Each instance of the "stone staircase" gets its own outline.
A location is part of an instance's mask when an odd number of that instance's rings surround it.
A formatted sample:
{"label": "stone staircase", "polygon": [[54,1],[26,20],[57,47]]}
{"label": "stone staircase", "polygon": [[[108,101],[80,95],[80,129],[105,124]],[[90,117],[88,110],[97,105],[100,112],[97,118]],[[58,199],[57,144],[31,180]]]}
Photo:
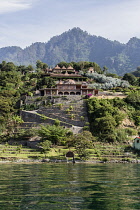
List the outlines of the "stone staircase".
{"label": "stone staircase", "polygon": [[[38,110],[30,111],[24,111],[26,110],[21,111],[21,115],[23,120],[24,120],[23,127],[25,128],[32,127],[36,127],[40,125],[41,124],[54,124],[54,123],[57,118],[60,122],[60,125],[63,126],[70,128],[73,127],[80,127],[81,129],[85,126],[88,121],[86,108],[85,101],[79,97],[72,97],[67,100],[63,101],[59,100],[60,101],[52,105],[45,107],[47,106],[41,106]],[[46,117],[41,117],[44,116]],[[60,105],[61,103],[61,107]]]}

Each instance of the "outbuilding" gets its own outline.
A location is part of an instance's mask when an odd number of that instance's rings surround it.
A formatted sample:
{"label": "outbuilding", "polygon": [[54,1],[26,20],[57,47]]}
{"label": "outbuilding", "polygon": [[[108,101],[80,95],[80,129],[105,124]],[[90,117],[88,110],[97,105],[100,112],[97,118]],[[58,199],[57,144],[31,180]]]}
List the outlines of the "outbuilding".
{"label": "outbuilding", "polygon": [[136,137],[134,140],[133,144],[133,148],[136,149],[140,150],[140,137]]}

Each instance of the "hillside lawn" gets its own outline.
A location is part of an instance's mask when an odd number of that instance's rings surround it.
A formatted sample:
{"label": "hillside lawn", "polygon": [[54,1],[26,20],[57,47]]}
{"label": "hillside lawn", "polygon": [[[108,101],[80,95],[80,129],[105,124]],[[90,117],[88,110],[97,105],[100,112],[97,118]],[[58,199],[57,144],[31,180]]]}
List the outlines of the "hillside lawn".
{"label": "hillside lawn", "polygon": [[[77,154],[74,148],[67,148],[63,146],[58,146],[54,147],[49,151],[45,154],[38,150],[19,145],[0,144],[0,161],[13,161],[24,160],[25,162],[29,160],[39,160],[48,159],[51,161],[57,160],[61,160],[66,161],[65,155],[69,150],[74,152],[76,161],[80,161],[80,159]],[[88,161],[92,162],[97,161],[105,162],[112,161],[117,161],[119,162],[124,161],[131,162],[134,160],[139,160],[140,158],[140,153],[139,151],[135,151],[130,145],[126,144],[113,144],[97,142],[94,142],[94,147],[91,149],[87,149],[90,153]]]}

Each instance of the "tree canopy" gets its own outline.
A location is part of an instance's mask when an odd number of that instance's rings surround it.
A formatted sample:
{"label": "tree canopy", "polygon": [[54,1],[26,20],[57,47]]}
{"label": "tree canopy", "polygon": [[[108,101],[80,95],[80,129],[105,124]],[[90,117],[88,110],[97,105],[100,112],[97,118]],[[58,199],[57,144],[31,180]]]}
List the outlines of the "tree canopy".
{"label": "tree canopy", "polygon": [[69,134],[69,130],[67,129],[65,129],[61,126],[51,125],[47,125],[45,126],[41,126],[41,127],[38,131],[39,136],[41,136],[43,141],[46,140],[53,142],[51,143],[57,145],[61,144],[65,144],[66,139]]}

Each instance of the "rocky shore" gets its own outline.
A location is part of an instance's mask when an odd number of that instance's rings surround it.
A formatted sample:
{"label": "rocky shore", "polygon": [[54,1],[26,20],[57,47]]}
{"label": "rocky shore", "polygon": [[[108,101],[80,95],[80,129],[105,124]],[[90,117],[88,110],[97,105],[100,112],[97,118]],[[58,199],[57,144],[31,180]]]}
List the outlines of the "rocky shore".
{"label": "rocky shore", "polygon": [[[72,160],[70,160],[67,162],[67,160],[51,159],[18,159],[6,158],[2,158],[0,161],[0,163],[68,163],[72,163]],[[108,161],[94,160],[75,160],[75,163],[88,163],[92,164],[103,163],[135,163],[140,164],[140,159],[135,159],[129,160],[131,159],[125,160],[114,160],[116,159]]]}

